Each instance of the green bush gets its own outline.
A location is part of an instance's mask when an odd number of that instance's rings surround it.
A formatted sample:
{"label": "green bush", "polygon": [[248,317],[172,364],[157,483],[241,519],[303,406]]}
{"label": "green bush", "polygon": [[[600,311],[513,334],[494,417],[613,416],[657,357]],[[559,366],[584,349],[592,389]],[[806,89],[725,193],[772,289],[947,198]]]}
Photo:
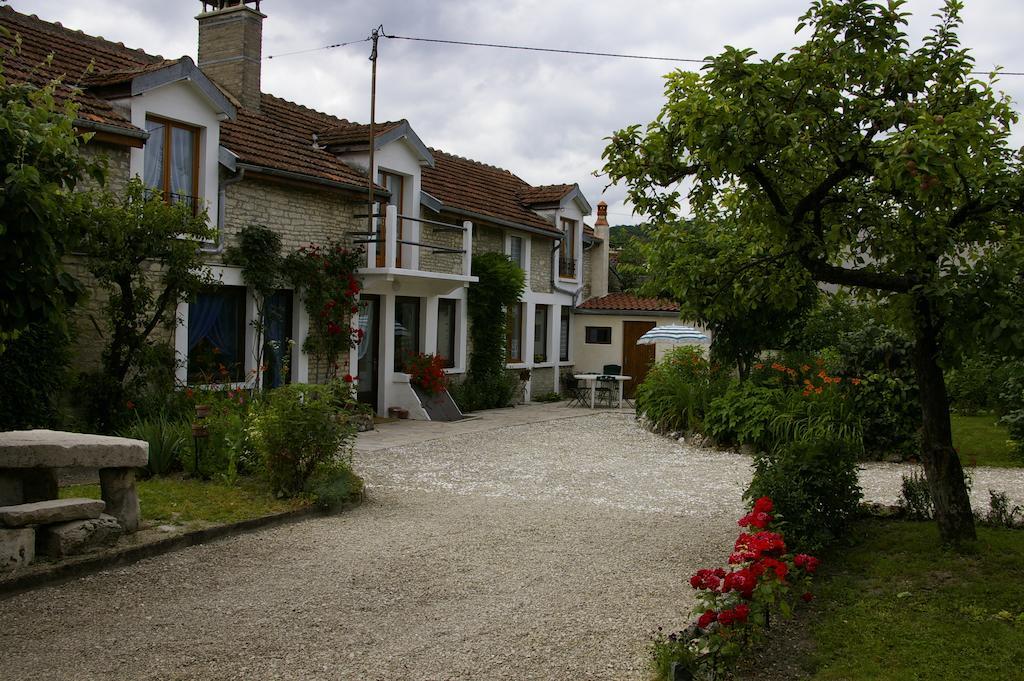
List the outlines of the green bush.
{"label": "green bush", "polygon": [[654,430],[661,432],[686,431],[702,431],[705,414],[712,400],[724,390],[726,384],[722,372],[705,358],[701,349],[692,347],[680,347],[671,351],[648,372],[647,376],[637,389],[635,401],[637,413],[647,419]]}
{"label": "green bush", "polygon": [[863,450],[862,425],[854,403],[847,393],[833,384],[820,394],[814,393],[805,395],[794,390],[784,392],[777,405],[778,413],[769,426],[772,446],[781,446],[789,443],[840,442],[851,451],[859,455]]}
{"label": "green bush", "polygon": [[119,433],[123,437],[147,441],[149,448],[149,456],[146,471],[151,476],[163,476],[181,467],[187,454],[193,452],[193,441],[191,435],[191,425],[186,421],[171,421],[164,414],[154,418],[143,419],[137,415],[135,423]]}
{"label": "green bush", "polygon": [[878,459],[891,456],[907,459],[919,455],[921,419],[919,394],[912,356],[913,344],[911,339],[893,327],[876,321],[869,322],[838,339],[836,346],[842,367],[837,373],[846,380],[855,379],[861,380],[860,390],[854,392],[854,407],[861,419],[865,454],[868,458]]}
{"label": "green bush", "polygon": [[343,447],[355,438],[355,427],[347,419],[339,418],[335,390],[330,386],[292,384],[270,391],[260,408],[253,410],[248,421],[247,430],[255,451],[259,456],[273,490],[283,496],[294,496],[304,491],[309,480],[320,467],[340,459]]}
{"label": "green bush", "polygon": [[314,497],[318,506],[325,510],[335,510],[347,503],[361,496],[363,488],[363,480],[356,475],[347,461],[335,460],[330,462],[322,463],[313,473],[306,485],[306,491]]}
{"label": "green bush", "polygon": [[460,383],[451,383],[448,388],[449,393],[462,412],[471,412],[483,409],[499,408],[510,406],[519,389],[519,379],[514,373],[504,372],[500,374],[495,374],[485,381],[475,380],[473,376],[468,376]]}
{"label": "green bush", "polygon": [[951,406],[960,413],[968,415],[992,411],[1004,413],[1008,410],[1005,400],[1007,388],[1024,379],[1024,361],[984,353],[965,359],[959,366],[948,371],[946,375],[946,383]]}
{"label": "green bush", "polygon": [[1017,455],[1024,461],[1024,374],[1013,374],[1008,378],[1001,391],[1000,398],[1000,408],[1005,414],[999,421],[1007,427],[1011,443]]}
{"label": "green bush", "polygon": [[52,428],[58,425],[58,410],[59,396],[65,387],[69,357],[69,338],[67,334],[55,326],[41,321],[30,325],[17,339],[7,342],[6,349],[0,355],[0,431],[40,428]]}
{"label": "green bush", "polygon": [[748,501],[768,495],[773,501],[790,549],[812,552],[844,536],[851,520],[855,517],[862,494],[858,481],[856,452],[842,442],[795,442],[777,447],[774,451],[755,456],[755,472],[751,483],[744,496]]}
{"label": "green bush", "polygon": [[725,393],[711,401],[706,412],[704,425],[705,433],[721,444],[750,444],[762,449],[770,447],[772,443],[771,426],[779,415],[778,402],[781,396],[781,389],[757,385],[750,381],[732,381]]}

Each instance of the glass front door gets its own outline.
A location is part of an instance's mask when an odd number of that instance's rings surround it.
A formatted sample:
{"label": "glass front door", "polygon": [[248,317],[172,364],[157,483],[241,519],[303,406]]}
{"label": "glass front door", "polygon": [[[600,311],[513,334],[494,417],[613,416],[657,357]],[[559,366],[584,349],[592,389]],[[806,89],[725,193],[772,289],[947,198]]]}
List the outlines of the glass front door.
{"label": "glass front door", "polygon": [[357,347],[357,395],[360,402],[370,404],[376,411],[378,396],[379,354],[379,338],[380,298],[375,295],[363,295],[360,300],[358,322],[364,334]]}

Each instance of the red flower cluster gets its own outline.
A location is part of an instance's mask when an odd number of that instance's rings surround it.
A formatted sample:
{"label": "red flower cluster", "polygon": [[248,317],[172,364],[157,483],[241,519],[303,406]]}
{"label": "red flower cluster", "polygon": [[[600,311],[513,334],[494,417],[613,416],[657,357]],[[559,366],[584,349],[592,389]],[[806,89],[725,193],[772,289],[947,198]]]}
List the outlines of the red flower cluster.
{"label": "red flower cluster", "polygon": [[734,624],[746,623],[750,613],[749,605],[742,603],[731,609],[724,610],[719,613],[717,620],[721,626],[730,626]]}
{"label": "red flower cluster", "polygon": [[780,534],[768,531],[760,531],[753,534],[741,533],[735,542],[734,550],[729,559],[729,564],[737,564],[752,561],[756,561],[766,556],[776,557],[780,556],[786,552],[785,542]]}
{"label": "red flower cluster", "polygon": [[774,519],[771,513],[774,507],[772,501],[767,497],[761,497],[756,501],[752,510],[737,522],[740,527],[753,527],[759,529],[765,529],[768,525]]}
{"label": "red flower cluster", "polygon": [[811,575],[816,571],[820,561],[818,558],[805,554],[797,554],[794,558],[794,562],[795,566],[804,570]]}
{"label": "red flower cluster", "polygon": [[405,364],[405,373],[409,373],[411,382],[417,385],[430,394],[437,394],[445,390],[448,384],[448,377],[444,370],[445,359],[438,355],[418,353],[410,354]]}
{"label": "red flower cluster", "polygon": [[702,590],[718,591],[722,579],[726,578],[727,574],[725,570],[721,568],[714,569],[716,570],[704,569],[699,570],[690,578],[690,584],[695,589]]}

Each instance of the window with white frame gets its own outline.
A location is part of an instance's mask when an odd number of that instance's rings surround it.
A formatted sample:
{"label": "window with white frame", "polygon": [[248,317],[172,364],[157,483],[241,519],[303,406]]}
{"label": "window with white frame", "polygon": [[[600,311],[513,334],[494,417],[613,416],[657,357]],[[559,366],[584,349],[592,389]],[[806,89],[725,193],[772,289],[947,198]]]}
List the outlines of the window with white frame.
{"label": "window with white frame", "polygon": [[200,292],[188,306],[188,382],[196,384],[235,382],[245,381],[246,287],[221,285]]}
{"label": "window with white frame", "polygon": [[507,317],[507,363],[518,363],[523,361],[523,331],[525,308],[525,303],[517,303],[508,310]]}
{"label": "window with white frame", "polygon": [[519,236],[510,236],[508,240],[509,246],[508,255],[512,261],[525,271],[525,260],[524,239]]}
{"label": "window with white frame", "polygon": [[458,300],[442,298],[438,300],[437,339],[437,354],[443,358],[445,368],[453,368],[455,364],[455,356],[457,336],[457,316]]}
{"label": "window with white frame", "polygon": [[564,362],[569,362],[570,332],[570,308],[567,306],[561,306],[559,348],[559,361]]}
{"label": "window with white frame", "polygon": [[550,305],[535,305],[534,334],[534,342],[533,359],[535,363],[544,363],[548,361],[548,334],[550,310]]}

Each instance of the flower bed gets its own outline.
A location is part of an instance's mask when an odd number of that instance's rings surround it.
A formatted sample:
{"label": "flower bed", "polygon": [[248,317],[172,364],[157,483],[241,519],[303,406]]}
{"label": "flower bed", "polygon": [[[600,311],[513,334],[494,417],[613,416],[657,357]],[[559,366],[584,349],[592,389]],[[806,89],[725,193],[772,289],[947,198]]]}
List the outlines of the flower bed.
{"label": "flower bed", "polygon": [[742,652],[761,640],[774,617],[791,618],[796,603],[813,599],[809,589],[812,575],[818,570],[819,559],[808,554],[791,552],[778,528],[779,524],[771,498],[761,497],[755,501],[752,510],[737,522],[744,530],[737,539],[726,568],[700,569],[690,579],[690,586],[697,591],[696,621],[683,630],[666,636],[659,635],[652,646],[652,657],[659,679],[673,679],[673,667],[682,667],[693,679],[713,679],[730,670]]}

